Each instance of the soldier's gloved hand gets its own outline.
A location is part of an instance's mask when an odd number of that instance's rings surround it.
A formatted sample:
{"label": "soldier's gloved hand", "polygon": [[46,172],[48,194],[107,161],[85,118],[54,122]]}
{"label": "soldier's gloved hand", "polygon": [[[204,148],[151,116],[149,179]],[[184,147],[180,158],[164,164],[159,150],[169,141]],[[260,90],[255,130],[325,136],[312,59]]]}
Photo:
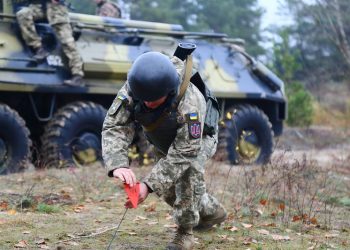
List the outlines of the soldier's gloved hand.
{"label": "soldier's gloved hand", "polygon": [[[147,198],[149,193],[147,185],[144,183],[140,183],[140,188],[139,195],[138,204],[142,203]],[[126,204],[125,202],[125,208],[132,208],[132,204],[130,200],[127,200]]]}
{"label": "soldier's gloved hand", "polygon": [[127,168],[118,168],[113,171],[113,176],[120,179],[131,187],[132,187],[137,183],[135,175],[131,169]]}
{"label": "soldier's gloved hand", "polygon": [[54,4],[59,4],[60,3],[59,0],[51,0],[51,3]]}

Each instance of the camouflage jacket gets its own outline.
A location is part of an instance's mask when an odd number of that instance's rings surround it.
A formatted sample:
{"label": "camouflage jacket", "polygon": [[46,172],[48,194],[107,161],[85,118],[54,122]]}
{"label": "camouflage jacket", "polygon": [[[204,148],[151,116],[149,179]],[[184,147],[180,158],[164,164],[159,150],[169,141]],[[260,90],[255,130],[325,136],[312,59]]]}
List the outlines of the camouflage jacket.
{"label": "camouflage jacket", "polygon": [[[180,125],[177,130],[177,134],[165,157],[160,159],[152,169],[144,181],[154,192],[160,196],[175,183],[178,178],[190,167],[197,167],[197,158],[202,145],[202,134],[204,121],[206,110],[206,103],[204,97],[194,85],[190,84],[178,106],[178,121]],[[108,112],[103,125],[102,136],[102,148],[104,161],[109,176],[111,176],[114,169],[125,167],[129,168],[128,152],[128,148],[132,141],[135,131],[132,116],[132,112],[130,108],[134,105],[132,99],[128,94],[126,83],[119,92]],[[200,136],[196,138],[191,137],[190,129],[190,121],[188,121],[188,115],[194,113],[198,114],[198,121],[200,124]],[[184,63],[176,57],[170,58],[174,64],[181,79],[183,78],[184,72]]]}

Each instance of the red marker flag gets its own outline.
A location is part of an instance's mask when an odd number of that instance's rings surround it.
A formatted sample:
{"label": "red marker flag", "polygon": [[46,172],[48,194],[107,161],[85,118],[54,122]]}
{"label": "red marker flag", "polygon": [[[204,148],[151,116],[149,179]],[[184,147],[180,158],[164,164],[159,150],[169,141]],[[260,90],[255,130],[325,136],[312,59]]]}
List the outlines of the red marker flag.
{"label": "red marker flag", "polygon": [[131,203],[133,208],[137,208],[138,204],[140,188],[140,183],[136,183],[136,185],[132,187],[131,188],[128,184],[124,183],[124,189],[127,194],[128,198],[128,201],[129,199]]}

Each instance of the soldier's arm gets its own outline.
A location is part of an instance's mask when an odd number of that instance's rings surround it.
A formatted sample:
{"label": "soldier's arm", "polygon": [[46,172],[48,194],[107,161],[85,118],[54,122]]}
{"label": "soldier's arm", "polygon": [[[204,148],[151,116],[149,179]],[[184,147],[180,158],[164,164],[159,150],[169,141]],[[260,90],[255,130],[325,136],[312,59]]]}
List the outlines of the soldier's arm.
{"label": "soldier's arm", "polygon": [[129,168],[128,148],[132,141],[135,133],[134,128],[134,124],[131,118],[131,113],[128,107],[130,105],[131,99],[127,93],[126,83],[119,92],[108,111],[106,117],[104,121],[102,132],[102,153],[106,168],[108,172],[108,176],[113,177],[113,170],[120,168]]}
{"label": "soldier's arm", "polygon": [[[167,156],[159,160],[152,170],[150,174],[146,177],[144,181],[150,189],[154,191],[157,195],[161,196],[165,190],[166,190],[176,183],[177,179],[190,167],[201,169],[198,165],[198,158],[201,147],[203,126],[205,113],[205,103],[204,99],[200,94],[198,90],[196,90],[196,95],[190,94],[187,92],[184,97],[186,99],[182,103],[181,112],[186,120],[184,124],[177,130],[177,135],[174,141],[170,147]],[[199,137],[194,139],[189,130],[194,123],[200,124],[201,128]],[[189,121],[185,114],[198,113],[198,120]],[[194,86],[190,86],[193,90]]]}

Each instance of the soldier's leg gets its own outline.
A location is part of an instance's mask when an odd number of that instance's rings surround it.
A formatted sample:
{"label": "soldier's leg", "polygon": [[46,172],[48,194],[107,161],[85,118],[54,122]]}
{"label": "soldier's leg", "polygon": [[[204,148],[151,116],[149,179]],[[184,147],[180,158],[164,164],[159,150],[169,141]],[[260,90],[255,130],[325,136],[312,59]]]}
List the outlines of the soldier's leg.
{"label": "soldier's leg", "polygon": [[173,213],[174,219],[178,227],[177,231],[172,241],[168,243],[166,249],[192,249],[194,245],[194,239],[192,230],[194,226],[198,224],[199,219],[199,215],[198,208],[200,199],[202,195],[202,189],[199,189],[196,187],[204,185],[196,185],[204,182],[203,173],[197,170],[200,168],[193,167],[189,167],[183,174],[169,190],[165,193],[164,198],[167,203],[173,207]]}
{"label": "soldier's leg", "polygon": [[[214,197],[208,194],[206,191],[205,182],[200,182],[202,183],[198,183],[198,189],[201,189],[203,194],[200,199],[199,205],[198,207],[200,216],[200,220],[197,229],[205,228],[221,222],[226,219],[226,211],[220,202]],[[207,160],[213,156],[216,150],[217,138],[215,137],[210,137],[206,136],[208,137],[203,138],[203,145],[200,153],[199,160],[199,165],[204,167]]]}
{"label": "soldier's leg", "polygon": [[175,185],[175,200],[173,205],[175,222],[180,226],[185,227],[192,227],[196,226],[199,220],[199,206],[201,198],[205,192],[205,188],[203,172],[199,171],[197,168],[191,167],[185,171],[183,175],[178,179]]}
{"label": "soldier's leg", "polygon": [[216,149],[217,138],[203,138],[203,146],[197,161],[196,168],[189,168],[184,174],[169,190],[165,192],[163,198],[170,206],[174,208],[174,219],[178,225],[189,226],[196,226],[198,222],[203,224],[205,219],[217,221],[217,213],[219,213],[219,217],[224,218],[226,217],[226,212],[224,208],[217,199],[206,192],[204,177],[205,163],[215,153]]}
{"label": "soldier's leg", "polygon": [[56,35],[60,41],[62,45],[62,48],[64,53],[67,57],[69,61],[69,65],[72,75],[84,76],[83,69],[83,63],[79,52],[77,48],[72,34],[72,30],[70,24],[68,23],[60,23],[62,24],[57,24],[53,25]]}
{"label": "soldier's leg", "polygon": [[16,13],[17,20],[19,24],[19,26],[21,30],[22,36],[27,45],[32,47],[35,49],[37,49],[41,47],[41,39],[39,35],[37,34],[34,23],[35,20],[44,18],[45,16],[42,9],[40,4],[31,4],[27,7],[25,7],[20,10]]}
{"label": "soldier's leg", "polygon": [[75,43],[73,36],[73,32],[71,27],[69,23],[69,18],[68,11],[66,7],[60,4],[56,4],[48,3],[47,6],[47,17],[56,34],[62,45],[63,52],[67,57],[69,61],[69,66],[73,75],[82,77],[84,75],[83,70],[83,63],[80,55]]}
{"label": "soldier's leg", "polygon": [[173,185],[170,189],[164,192],[163,197],[164,201],[170,206],[173,207],[174,203],[176,199],[175,190],[175,185]]}

